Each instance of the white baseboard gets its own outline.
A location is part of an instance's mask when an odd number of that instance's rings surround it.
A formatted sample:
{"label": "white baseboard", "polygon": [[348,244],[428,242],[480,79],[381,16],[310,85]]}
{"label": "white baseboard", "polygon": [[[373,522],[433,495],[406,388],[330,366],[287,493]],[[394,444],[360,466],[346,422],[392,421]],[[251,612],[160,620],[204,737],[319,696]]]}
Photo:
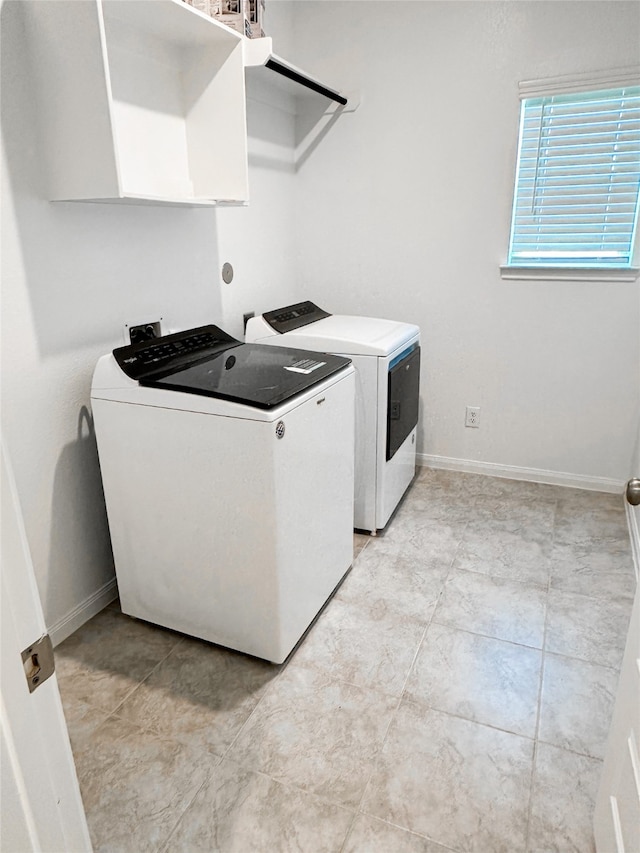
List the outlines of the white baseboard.
{"label": "white baseboard", "polygon": [[53,646],[57,646],[110,603],[117,598],[117,589],[115,577],[78,605],[65,616],[48,629]]}
{"label": "white baseboard", "polygon": [[618,494],[623,494],[625,482],[606,478],[528,468],[425,454],[417,454],[416,463],[421,466],[512,479]]}

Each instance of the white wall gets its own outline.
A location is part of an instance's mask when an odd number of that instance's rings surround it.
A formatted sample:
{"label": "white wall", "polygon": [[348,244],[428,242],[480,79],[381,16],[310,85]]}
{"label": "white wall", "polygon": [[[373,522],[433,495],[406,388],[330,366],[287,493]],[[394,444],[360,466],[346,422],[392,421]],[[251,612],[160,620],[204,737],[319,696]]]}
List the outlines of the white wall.
{"label": "white wall", "polygon": [[[411,2],[375,3],[303,1],[296,4],[292,60],[343,89],[359,89],[363,100],[358,112],[341,118],[298,172],[297,209],[300,294],[335,313],[364,313],[418,323],[423,331],[422,417],[418,447],[426,461],[470,467],[512,466],[564,475],[558,480],[616,489],[628,476],[640,387],[639,284],[502,281],[498,267],[506,258],[517,143],[518,81],[640,63],[640,5],[636,2]],[[481,429],[464,428],[465,405],[481,406]]]}
{"label": "white wall", "polygon": [[[221,284],[222,310],[226,331],[243,338],[242,315],[253,310],[256,314],[296,301],[295,246],[295,172],[293,160],[294,134],[294,116],[279,108],[279,102],[258,86],[247,86],[247,119],[249,158],[249,188],[250,200],[248,208],[230,208],[217,211],[217,232],[221,264],[228,260],[234,266],[234,278],[231,284]],[[265,11],[264,30],[274,36],[279,50],[286,55],[290,52],[293,33],[293,5],[277,0],[267,4]]]}
{"label": "white wall", "polygon": [[295,279],[295,208],[294,199],[295,173],[293,164],[294,120],[292,115],[259,100],[259,92],[247,98],[247,121],[249,136],[249,206],[245,208],[228,208],[217,211],[217,229],[220,263],[230,262],[234,269],[234,278],[230,284],[221,283],[222,309],[225,329],[231,334],[243,338],[242,316],[249,311],[261,313],[279,305],[296,302]]}
{"label": "white wall", "polygon": [[[235,334],[242,331],[242,314],[257,304],[261,288],[267,288],[276,304],[291,301],[293,274],[287,259],[292,256],[292,175],[281,172],[272,162],[251,158],[251,208],[221,211],[48,202],[44,196],[46,141],[40,138],[29,71],[31,62],[20,3],[8,2],[0,6],[3,164],[2,179],[2,431],[13,465],[47,625],[58,641],[112,595],[113,568],[90,410],[90,382],[97,357],[123,343],[123,324],[162,317],[167,331],[214,321]],[[260,136],[292,134],[292,118],[275,121],[263,108],[248,105],[251,150],[260,149]],[[232,285],[221,283],[220,266],[227,259],[237,270]],[[291,9],[280,6],[276,16],[285,30]],[[180,472],[171,470],[170,460],[164,460],[168,475],[180,482]]]}

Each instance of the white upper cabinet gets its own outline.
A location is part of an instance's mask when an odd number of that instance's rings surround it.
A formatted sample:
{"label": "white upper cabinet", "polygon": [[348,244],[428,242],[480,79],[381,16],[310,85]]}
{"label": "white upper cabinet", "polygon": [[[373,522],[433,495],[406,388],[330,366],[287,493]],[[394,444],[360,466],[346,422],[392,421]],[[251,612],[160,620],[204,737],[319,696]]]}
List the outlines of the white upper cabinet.
{"label": "white upper cabinet", "polygon": [[178,0],[49,0],[25,3],[26,24],[33,52],[31,62],[35,75],[49,179],[49,198],[56,200],[197,206],[248,201],[247,144],[242,36]]}

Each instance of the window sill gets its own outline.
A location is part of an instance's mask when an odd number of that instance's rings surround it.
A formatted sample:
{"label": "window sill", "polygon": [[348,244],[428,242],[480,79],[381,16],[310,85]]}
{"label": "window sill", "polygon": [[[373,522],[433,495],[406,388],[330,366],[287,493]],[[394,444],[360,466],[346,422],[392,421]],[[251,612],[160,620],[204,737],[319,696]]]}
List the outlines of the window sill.
{"label": "window sill", "polygon": [[640,273],[640,268],[636,267],[622,269],[601,267],[597,268],[591,268],[539,266],[532,267],[501,265],[500,270],[501,278],[509,280],[541,280],[564,281],[611,281],[632,282],[636,280]]}

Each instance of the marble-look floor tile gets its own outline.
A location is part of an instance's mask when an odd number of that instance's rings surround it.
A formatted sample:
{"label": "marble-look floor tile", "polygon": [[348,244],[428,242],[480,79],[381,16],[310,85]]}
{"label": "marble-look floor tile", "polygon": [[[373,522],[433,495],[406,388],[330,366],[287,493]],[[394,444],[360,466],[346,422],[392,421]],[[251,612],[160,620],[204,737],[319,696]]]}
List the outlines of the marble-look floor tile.
{"label": "marble-look floor tile", "polygon": [[425,491],[418,489],[408,498],[390,524],[385,530],[383,535],[387,535],[394,527],[403,526],[426,529],[449,525],[454,531],[463,529],[469,517],[474,511],[474,502],[461,500],[456,498],[434,498]]}
{"label": "marble-look floor tile", "polygon": [[601,761],[564,750],[540,742],[537,747],[533,787],[528,847],[530,853],[595,853],[592,825],[596,797],[602,768]]}
{"label": "marble-look floor tile", "polygon": [[293,662],[324,672],[335,678],[363,687],[369,687],[396,697],[400,696],[425,629],[427,618],[417,619],[391,611],[384,601],[350,600],[334,597],[294,655]]}
{"label": "marble-look floor tile", "polygon": [[551,540],[549,535],[540,535],[538,527],[505,529],[491,522],[482,522],[472,521],[468,526],[463,535],[460,547],[454,560],[453,567],[455,568],[540,586],[546,589],[549,579]]}
{"label": "marble-look floor tile", "polygon": [[270,684],[280,671],[281,667],[195,639],[185,638],[154,671],[151,676],[135,689],[118,709],[118,715],[142,727],[151,729],[165,736],[199,749],[206,749],[218,755],[224,754]]}
{"label": "marble-look floor tile", "polygon": [[109,715],[105,712],[95,708],[84,702],[78,702],[72,699],[63,699],[63,708],[73,753],[76,761],[81,761],[84,751],[92,748],[92,739],[95,732],[107,719]]}
{"label": "marble-look floor tile", "polygon": [[91,750],[85,750],[81,760],[76,759],[80,788],[95,851],[117,851],[121,853],[142,853],[159,849],[197,792],[219,760],[157,736],[116,717],[112,716],[94,732]]}
{"label": "marble-look floor tile", "polygon": [[113,711],[131,690],[145,678],[152,670],[182,639],[182,635],[129,617],[108,608],[101,612],[55,649],[56,669],[60,691],[63,696],[98,707],[109,712]]}
{"label": "marble-look floor tile", "polygon": [[426,487],[435,494],[445,495],[448,494],[462,494],[468,491],[466,479],[468,475],[459,472],[455,472],[444,469],[432,468],[424,466],[419,466],[416,470],[416,474],[411,489],[415,486],[421,485]]}
{"label": "marble-look floor tile", "polygon": [[618,672],[608,667],[545,653],[540,713],[539,739],[550,744],[596,758],[603,758],[612,715],[618,679]]}
{"label": "marble-look floor tile", "polygon": [[467,523],[466,519],[445,522],[422,517],[419,513],[407,512],[397,516],[381,535],[372,538],[366,550],[397,555],[412,560],[416,559],[429,560],[450,565],[454,558]]}
{"label": "marble-look floor tile", "polygon": [[201,789],[172,834],[164,849],[168,853],[183,851],[190,853],[251,853],[261,851],[296,853],[339,853],[354,813],[295,788],[282,784],[264,775],[243,768],[226,759]]}
{"label": "marble-look floor tile", "polygon": [[511,732],[533,738],[536,727],[542,656],[540,651],[506,642],[473,634],[433,623],[428,629],[406,686],[405,694],[413,700],[426,703],[436,709]]}
{"label": "marble-look floor tile", "polygon": [[533,757],[533,741],[522,737],[432,710],[425,713],[425,709],[405,700],[398,709],[364,796],[361,808],[363,812],[416,832],[446,846],[479,853],[512,853],[524,850]]}
{"label": "marble-look floor tile", "polygon": [[611,597],[632,599],[635,593],[636,583],[632,556],[629,546],[607,547],[601,543],[595,542],[591,545],[570,545],[555,543],[552,549],[550,561],[551,571],[550,583],[552,588],[580,594],[604,600]]}
{"label": "marble-look floor tile", "polygon": [[467,489],[472,491],[481,502],[488,498],[510,498],[514,504],[534,498],[546,498],[554,500],[557,498],[558,487],[546,484],[481,474],[463,473],[463,474],[451,472],[454,477],[461,478],[461,483]]}
{"label": "marble-look floor tile", "polygon": [[472,572],[457,570],[451,573],[445,585],[442,597],[432,618],[435,622],[523,645],[542,648],[547,594],[540,588],[501,578],[495,578]]}
{"label": "marble-look floor tile", "polygon": [[557,487],[558,511],[563,517],[573,513],[578,515],[588,510],[603,510],[624,511],[624,496],[620,493],[607,493],[567,487]]}
{"label": "marble-look floor tile", "polygon": [[481,486],[493,479],[475,474],[470,474],[444,469],[422,466],[417,469],[414,485],[420,484],[428,488],[436,494],[459,494],[468,493],[477,495]]}
{"label": "marble-look floor tile", "polygon": [[351,808],[357,807],[373,762],[377,755],[398,699],[335,680],[322,673],[290,663],[262,700],[230,749],[227,757],[247,768],[263,772],[281,782],[294,785],[336,804]]}
{"label": "marble-look floor tile", "polygon": [[450,483],[434,485],[430,483],[416,482],[411,486],[398,510],[398,516],[410,513],[415,513],[426,519],[456,522],[462,521],[475,508],[476,496],[466,489],[452,488]]}
{"label": "marble-look floor tile", "polygon": [[355,819],[346,843],[341,853],[451,853],[451,848],[446,848],[434,842],[412,832],[392,825],[384,821],[360,813]]}
{"label": "marble-look floor tile", "polygon": [[579,510],[563,502],[557,509],[554,533],[555,541],[562,544],[591,546],[595,543],[603,543],[608,547],[612,545],[625,547],[629,541],[628,529],[624,509],[621,503],[619,508],[583,508]]}
{"label": "marble-look floor tile", "polygon": [[556,500],[530,495],[527,495],[515,501],[511,495],[505,496],[491,496],[478,499],[471,522],[479,531],[484,529],[518,532],[534,541],[547,542],[552,537],[556,510]]}
{"label": "marble-look floor tile", "polygon": [[624,598],[594,598],[561,590],[551,589],[549,593],[545,649],[555,653],[618,668],[622,660],[631,611],[632,600]]}
{"label": "marble-look floor tile", "polygon": [[337,597],[344,600],[373,604],[381,602],[393,612],[425,622],[429,620],[436,605],[449,569],[449,563],[426,557],[408,558],[401,554],[388,553],[372,546],[364,552],[337,592]]}

